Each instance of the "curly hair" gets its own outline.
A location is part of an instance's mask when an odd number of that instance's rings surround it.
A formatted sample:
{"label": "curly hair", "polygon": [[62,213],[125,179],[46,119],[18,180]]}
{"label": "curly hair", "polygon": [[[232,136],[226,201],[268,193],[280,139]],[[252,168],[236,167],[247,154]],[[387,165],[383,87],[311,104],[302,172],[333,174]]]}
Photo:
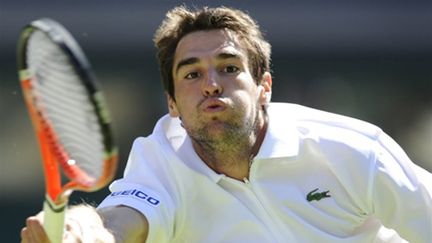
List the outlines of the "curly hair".
{"label": "curly hair", "polygon": [[183,6],[178,6],[167,13],[165,18],[156,32],[154,38],[154,42],[157,49],[157,55],[159,62],[159,66],[163,83],[164,89],[171,97],[174,97],[174,88],[172,72],[175,52],[179,41],[186,35],[192,32],[220,29],[224,29],[235,33],[241,43],[245,48],[247,52],[250,69],[257,84],[261,79],[264,73],[270,70],[270,64],[271,46],[264,38],[257,23],[247,14],[240,10],[226,7],[210,8],[206,7],[192,11]]}

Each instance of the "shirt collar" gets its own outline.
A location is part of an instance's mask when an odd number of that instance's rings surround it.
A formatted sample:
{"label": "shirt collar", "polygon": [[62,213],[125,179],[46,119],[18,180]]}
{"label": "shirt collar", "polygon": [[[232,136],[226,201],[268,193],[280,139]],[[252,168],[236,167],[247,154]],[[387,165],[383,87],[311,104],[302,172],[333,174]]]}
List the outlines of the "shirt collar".
{"label": "shirt collar", "polygon": [[158,121],[153,132],[157,140],[159,140],[161,145],[164,149],[171,160],[179,160],[184,164],[193,170],[201,174],[206,176],[216,183],[225,175],[218,174],[206,165],[197,154],[193,148],[192,143],[190,138],[187,134],[185,130],[181,125],[181,121],[177,118],[170,117],[169,115],[165,115]]}
{"label": "shirt collar", "polygon": [[296,129],[294,120],[290,119],[290,113],[286,112],[286,109],[282,109],[285,104],[279,103],[272,103],[268,106],[267,111],[269,118],[269,122],[266,134],[264,140],[256,157],[256,159],[266,159],[297,156],[299,147],[299,137],[298,133]]}
{"label": "shirt collar", "polygon": [[[299,148],[299,136],[293,120],[289,118],[289,113],[285,112],[283,108],[284,104],[280,103],[271,103],[267,109],[269,117],[269,122],[266,134],[258,153],[254,159],[267,159],[288,157],[297,156]],[[184,129],[181,125],[181,121],[177,118],[173,118],[168,115],[164,115],[158,122],[155,127],[154,133],[166,150],[171,150],[172,156],[184,162],[187,166],[196,171],[209,177],[212,181],[217,182],[224,176],[215,172],[204,163],[193,149],[191,140]]]}

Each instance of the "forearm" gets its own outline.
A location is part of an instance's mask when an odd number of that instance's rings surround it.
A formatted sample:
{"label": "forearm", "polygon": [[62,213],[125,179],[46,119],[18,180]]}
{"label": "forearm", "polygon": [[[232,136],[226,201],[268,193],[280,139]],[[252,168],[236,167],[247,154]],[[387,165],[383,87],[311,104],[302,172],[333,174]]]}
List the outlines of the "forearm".
{"label": "forearm", "polygon": [[66,221],[70,227],[70,231],[77,235],[81,242],[108,243],[144,242],[147,236],[148,224],[146,218],[139,212],[131,208],[123,206],[104,208],[97,210],[89,205],[80,205],[70,208]]}
{"label": "forearm", "polygon": [[111,207],[99,209],[97,211],[102,218],[104,223],[105,228],[109,230],[115,239],[115,243],[140,242],[145,242],[148,234],[148,230],[149,226],[146,217],[139,212],[132,208],[125,206],[117,206],[115,207]]}
{"label": "forearm", "polygon": [[[131,208],[124,206],[110,207],[97,210],[93,207],[85,204],[81,204],[75,206],[69,207],[65,216],[65,229],[63,239],[63,243],[76,243],[80,242],[91,243],[112,243],[145,242],[148,232],[148,223],[146,217],[139,212]],[[21,232],[21,238],[23,243],[49,243],[48,237],[43,227],[43,220],[44,218],[42,210],[38,215],[27,218],[26,225]]]}

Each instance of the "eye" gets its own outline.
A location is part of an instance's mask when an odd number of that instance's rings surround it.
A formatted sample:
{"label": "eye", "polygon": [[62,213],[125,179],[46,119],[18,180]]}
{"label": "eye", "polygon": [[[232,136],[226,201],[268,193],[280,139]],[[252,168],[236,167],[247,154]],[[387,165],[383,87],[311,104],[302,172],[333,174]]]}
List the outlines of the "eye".
{"label": "eye", "polygon": [[199,73],[197,72],[190,72],[192,73],[188,73],[185,77],[185,79],[194,79],[199,77]]}
{"label": "eye", "polygon": [[237,73],[239,70],[239,68],[233,65],[228,65],[230,66],[226,66],[223,70],[223,72],[228,73]]}

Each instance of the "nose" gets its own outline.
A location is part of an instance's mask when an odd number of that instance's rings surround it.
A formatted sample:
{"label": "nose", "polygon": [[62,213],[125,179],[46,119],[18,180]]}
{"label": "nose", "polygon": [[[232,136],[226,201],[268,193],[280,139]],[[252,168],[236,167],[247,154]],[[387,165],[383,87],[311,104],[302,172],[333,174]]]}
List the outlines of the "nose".
{"label": "nose", "polygon": [[222,87],[218,76],[217,71],[213,70],[209,70],[211,71],[208,71],[206,77],[203,81],[202,90],[203,95],[206,97],[210,97],[217,96],[221,94],[222,94],[223,89]]}

